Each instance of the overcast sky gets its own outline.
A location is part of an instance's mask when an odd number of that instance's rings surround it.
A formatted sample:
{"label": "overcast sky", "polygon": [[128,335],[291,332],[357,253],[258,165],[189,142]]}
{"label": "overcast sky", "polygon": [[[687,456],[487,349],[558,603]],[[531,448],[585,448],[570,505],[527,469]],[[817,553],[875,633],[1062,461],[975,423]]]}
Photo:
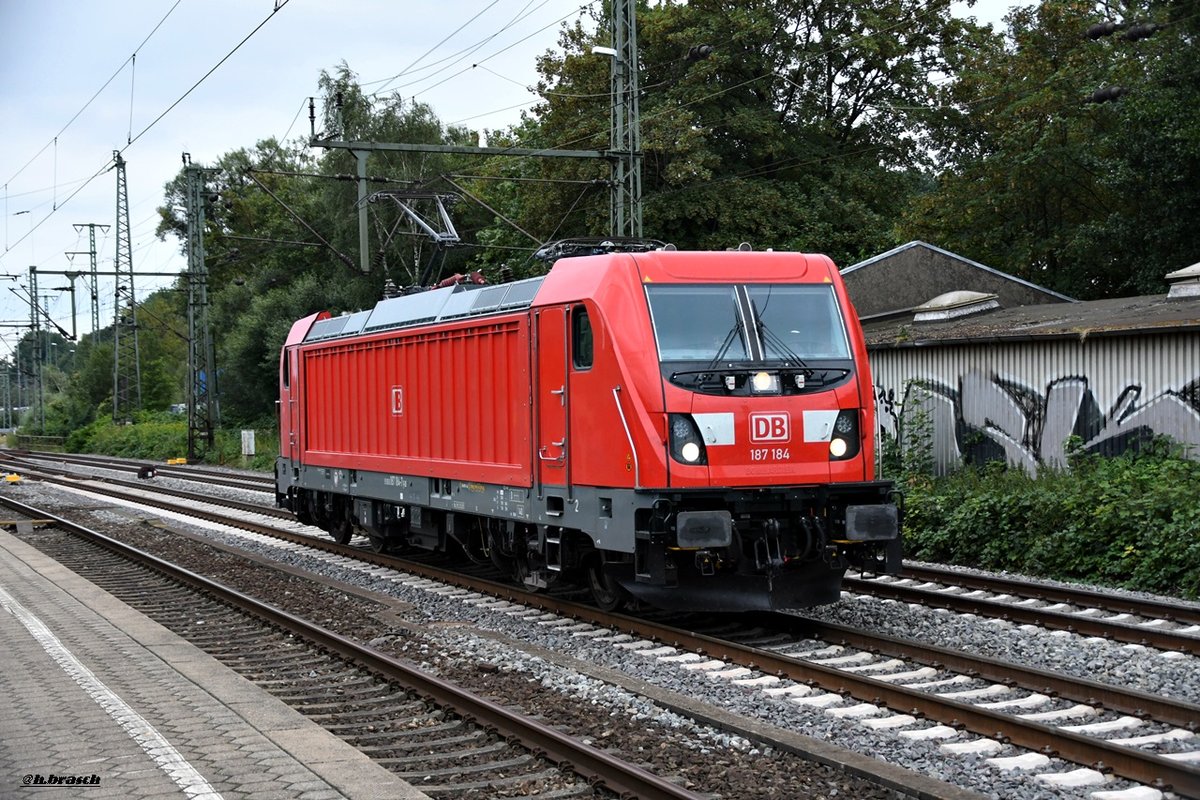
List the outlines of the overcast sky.
{"label": "overcast sky", "polygon": [[[0,324],[28,324],[30,306],[11,289],[23,293],[31,264],[39,269],[39,293],[51,296],[47,309],[57,324],[71,330],[70,305],[66,278],[48,272],[89,268],[86,254],[69,261],[66,252],[88,250],[87,232],[77,233],[75,223],[99,223],[111,226],[96,236],[100,271],[112,271],[115,249],[116,174],[104,171],[119,148],[126,162],[134,273],[177,272],[187,266],[174,237],[159,243],[153,236],[164,185],[179,172],[183,151],[200,165],[267,137],[290,138],[308,135],[307,98],[316,95],[319,73],[346,61],[368,90],[391,89],[430,104],[443,123],[493,130],[512,124],[537,99],[525,89],[536,81],[535,57],[555,45],[561,22],[577,19],[587,0],[442,0],[438,2],[367,0],[127,0],[81,3],[64,0],[0,0],[0,173],[3,221],[0,273],[17,279],[0,279]],[[967,14],[998,24],[1011,0],[980,0]],[[76,292],[79,333],[90,329],[90,298],[80,280]],[[101,279],[101,326],[112,321],[113,280]],[[8,354],[24,330],[0,326],[0,358]],[[171,280],[148,276],[135,281],[139,300]]]}

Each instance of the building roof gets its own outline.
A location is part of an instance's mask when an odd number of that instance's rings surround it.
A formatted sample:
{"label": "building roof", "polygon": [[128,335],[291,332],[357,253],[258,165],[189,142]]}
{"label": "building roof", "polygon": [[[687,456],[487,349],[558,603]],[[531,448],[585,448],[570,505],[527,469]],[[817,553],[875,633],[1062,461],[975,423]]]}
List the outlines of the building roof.
{"label": "building roof", "polygon": [[913,310],[936,296],[955,291],[972,291],[996,295],[1002,306],[1009,307],[1072,302],[1071,298],[921,241],[912,241],[840,271],[852,300],[863,322],[895,315],[910,317]]}
{"label": "building roof", "polygon": [[1051,338],[1069,338],[1156,333],[1167,331],[1200,331],[1200,296],[1168,299],[1166,294],[1134,297],[1002,308],[938,322],[914,322],[912,315],[862,321],[868,346],[872,348],[890,348]]}

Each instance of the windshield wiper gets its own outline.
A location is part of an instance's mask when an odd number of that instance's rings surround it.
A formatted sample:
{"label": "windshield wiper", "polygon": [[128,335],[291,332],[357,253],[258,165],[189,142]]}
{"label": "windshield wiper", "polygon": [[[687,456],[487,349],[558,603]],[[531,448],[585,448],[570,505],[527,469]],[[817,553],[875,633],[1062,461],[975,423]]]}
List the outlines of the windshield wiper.
{"label": "windshield wiper", "polygon": [[736,318],[733,326],[726,336],[724,341],[715,356],[709,364],[708,369],[710,370],[715,369],[726,354],[731,346],[735,338],[741,334],[743,326],[740,318]]}
{"label": "windshield wiper", "polygon": [[[756,329],[762,342],[769,345],[781,353],[807,374],[811,374],[812,370],[808,366],[803,359],[791,350],[783,339],[772,331],[763,320],[762,313],[758,308],[757,303],[752,299],[751,303],[756,319]],[[766,359],[766,350],[764,346],[764,362]],[[770,299],[770,294],[767,295],[767,304]]]}

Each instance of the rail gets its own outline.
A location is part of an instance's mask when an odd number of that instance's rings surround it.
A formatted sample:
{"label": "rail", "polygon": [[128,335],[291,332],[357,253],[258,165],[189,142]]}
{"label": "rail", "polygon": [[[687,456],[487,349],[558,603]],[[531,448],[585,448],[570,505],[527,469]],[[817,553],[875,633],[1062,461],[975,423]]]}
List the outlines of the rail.
{"label": "rail", "polygon": [[702,800],[702,796],[550,727],[401,662],[375,649],[308,622],[287,612],[88,528],[7,497],[0,497],[0,504],[28,517],[47,521],[134,561],[148,565],[175,580],[203,591],[234,607],[252,614],[409,687],[456,711],[519,741],[526,747],[617,793],[646,800]]}

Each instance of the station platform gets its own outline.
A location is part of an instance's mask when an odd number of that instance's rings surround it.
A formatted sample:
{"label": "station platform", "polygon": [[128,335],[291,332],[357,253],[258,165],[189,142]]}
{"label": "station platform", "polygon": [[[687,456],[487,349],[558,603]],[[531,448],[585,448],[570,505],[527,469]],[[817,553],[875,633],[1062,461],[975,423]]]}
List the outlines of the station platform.
{"label": "station platform", "polygon": [[287,800],[383,799],[416,800],[427,796],[173,633],[6,532],[0,531],[0,754],[0,797],[144,800],[161,798]]}

